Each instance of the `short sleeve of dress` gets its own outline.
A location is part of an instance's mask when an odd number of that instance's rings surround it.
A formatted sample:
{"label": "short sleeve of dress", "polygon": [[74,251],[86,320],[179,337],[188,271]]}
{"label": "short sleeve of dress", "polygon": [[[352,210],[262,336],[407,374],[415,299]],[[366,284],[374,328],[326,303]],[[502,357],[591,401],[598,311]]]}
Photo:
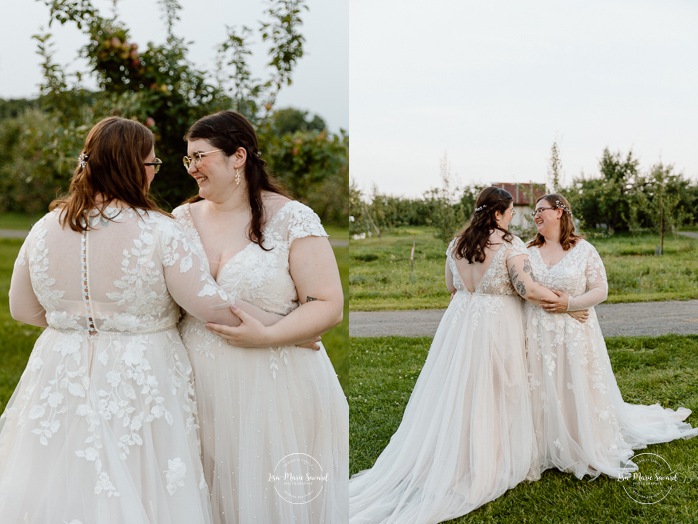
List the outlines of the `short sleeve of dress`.
{"label": "short sleeve of dress", "polygon": [[296,239],[303,238],[308,236],[329,237],[322,225],[319,217],[312,209],[305,205],[298,202],[291,202],[290,216],[288,224],[288,239],[289,245]]}
{"label": "short sleeve of dress", "polygon": [[458,237],[455,237],[457,238],[452,239],[447,248],[445,254],[448,257],[453,257],[453,250],[455,247]]}
{"label": "short sleeve of dress", "polygon": [[184,204],[179,206],[172,211],[172,214],[178,222],[182,220],[186,217],[186,212],[185,210],[186,204]]}
{"label": "short sleeve of dress", "polygon": [[529,255],[528,251],[523,241],[515,235],[509,244],[507,253],[506,258],[508,260],[517,256],[524,255]]}

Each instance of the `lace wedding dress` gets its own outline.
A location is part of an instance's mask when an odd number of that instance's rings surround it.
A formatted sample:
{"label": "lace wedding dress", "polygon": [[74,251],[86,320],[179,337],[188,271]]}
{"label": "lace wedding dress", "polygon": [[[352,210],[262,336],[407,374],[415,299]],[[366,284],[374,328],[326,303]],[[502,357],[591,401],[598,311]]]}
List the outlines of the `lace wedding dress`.
{"label": "lace wedding dress", "polygon": [[179,303],[197,318],[225,322],[227,302],[175,221],[159,213],[109,207],[104,212],[112,221],[96,216],[90,220],[94,228],[83,235],[59,224],[58,211],[50,212],[33,227],[17,257],[9,298],[13,316],[29,323],[48,326],[39,337],[18,385],[0,420],[0,523],[138,524],[211,523],[211,507],[200,461],[190,361],[178,333]]}
{"label": "lace wedding dress", "polygon": [[[348,451],[348,406],[335,372],[324,348],[319,351],[296,347],[236,348],[208,331],[198,319],[187,314],[180,324],[181,333],[193,364],[201,430],[202,452],[206,480],[211,490],[214,521],[220,523],[345,523],[347,519]],[[316,214],[299,202],[289,201],[267,221],[264,232],[266,252],[252,242],[221,267],[217,277],[218,284],[240,298],[270,312],[286,315],[299,306],[295,285],[289,273],[289,251],[294,240],[308,236],[327,236]],[[188,204],[175,209],[174,214],[194,244],[203,252],[200,238],[194,226]],[[305,482],[289,481],[291,475],[306,478]]]}
{"label": "lace wedding dress", "polygon": [[468,291],[459,276],[452,252],[454,243],[447,249],[447,258],[457,290],[440,323],[398,429],[371,469],[359,473],[350,480],[350,523],[376,523],[423,524],[441,522],[467,513],[499,496],[526,478],[533,456],[534,447],[525,359],[525,342],[521,300],[512,286],[507,272],[507,259],[527,253],[523,242],[515,236],[511,243],[504,243],[494,255],[474,293]]}
{"label": "lace wedding dress", "polygon": [[529,248],[530,259],[534,274],[543,286],[564,291],[570,295],[570,310],[589,309],[590,315],[586,323],[581,323],[566,314],[549,313],[534,305],[526,304],[529,377],[534,423],[538,446],[538,460],[533,471],[555,468],[572,473],[581,479],[586,474],[596,477],[602,473],[614,477],[623,477],[638,469],[631,459],[634,449],[644,448],[649,444],[696,436],[698,431],[682,421],[692,412],[684,407],[674,411],[656,404],[649,406],[631,404],[624,402],[613,374],[604,339],[593,307],[607,298],[607,284],[604,266],[596,250],[589,242],[582,240],[568,252],[562,260],[550,267],[544,263],[537,247]]}

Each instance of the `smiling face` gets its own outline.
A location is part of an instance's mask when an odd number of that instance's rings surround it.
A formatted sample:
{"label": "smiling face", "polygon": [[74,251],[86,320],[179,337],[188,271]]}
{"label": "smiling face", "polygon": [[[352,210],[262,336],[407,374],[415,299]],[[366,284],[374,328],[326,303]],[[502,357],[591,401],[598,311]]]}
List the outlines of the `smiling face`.
{"label": "smiling face", "polygon": [[549,237],[552,235],[559,235],[560,231],[560,221],[563,213],[563,209],[555,209],[555,206],[547,200],[543,198],[536,203],[534,219],[538,232],[544,237]]}
{"label": "smiling face", "polygon": [[187,156],[194,158],[195,153],[212,153],[202,156],[200,162],[192,162],[187,171],[196,181],[199,187],[199,196],[205,199],[224,197],[236,187],[232,182],[235,170],[234,157],[227,157],[223,151],[211,152],[218,149],[206,140],[202,139],[188,141]]}

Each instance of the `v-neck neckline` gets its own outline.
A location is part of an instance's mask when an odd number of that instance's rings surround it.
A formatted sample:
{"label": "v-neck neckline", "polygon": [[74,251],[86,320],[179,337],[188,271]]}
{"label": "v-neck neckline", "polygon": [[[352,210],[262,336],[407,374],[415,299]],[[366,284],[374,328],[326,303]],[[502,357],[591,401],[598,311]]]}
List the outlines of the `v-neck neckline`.
{"label": "v-neck neckline", "polygon": [[570,254],[584,241],[580,239],[573,247],[567,251],[563,257],[552,265],[548,265],[543,258],[539,246],[536,246],[536,251],[540,260],[541,260],[543,266],[549,271],[558,266],[567,259]]}
{"label": "v-neck neckline", "polygon": [[[192,203],[186,203],[185,210],[188,219],[194,232],[195,238],[206,258],[206,262],[209,273],[211,272],[211,266],[201,238],[197,229],[190,208]],[[248,242],[246,245],[218,266],[218,270],[214,279],[216,283],[223,270],[227,265],[250,247],[256,243],[254,242]],[[294,200],[288,200],[273,213],[266,222],[263,228],[265,232],[271,224],[280,214],[285,207]]]}

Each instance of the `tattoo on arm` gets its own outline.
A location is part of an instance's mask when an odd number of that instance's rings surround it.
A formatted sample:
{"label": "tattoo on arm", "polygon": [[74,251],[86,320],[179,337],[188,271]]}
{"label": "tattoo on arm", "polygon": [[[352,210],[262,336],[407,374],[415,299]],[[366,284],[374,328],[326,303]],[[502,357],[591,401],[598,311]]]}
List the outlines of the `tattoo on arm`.
{"label": "tattoo on arm", "polygon": [[517,292],[518,292],[520,296],[525,297],[527,292],[524,284],[522,281],[519,281],[516,285]]}
{"label": "tattoo on arm", "polygon": [[529,259],[525,259],[523,267],[523,272],[528,274],[533,282],[538,282],[538,281],[533,272],[532,269]]}
{"label": "tattoo on arm", "polygon": [[519,280],[517,270],[512,266],[509,271],[509,274],[512,284],[520,296],[525,297],[526,293],[526,289],[523,281]]}
{"label": "tattoo on arm", "polygon": [[317,300],[317,298],[311,296],[307,296],[307,302],[309,302]]}

